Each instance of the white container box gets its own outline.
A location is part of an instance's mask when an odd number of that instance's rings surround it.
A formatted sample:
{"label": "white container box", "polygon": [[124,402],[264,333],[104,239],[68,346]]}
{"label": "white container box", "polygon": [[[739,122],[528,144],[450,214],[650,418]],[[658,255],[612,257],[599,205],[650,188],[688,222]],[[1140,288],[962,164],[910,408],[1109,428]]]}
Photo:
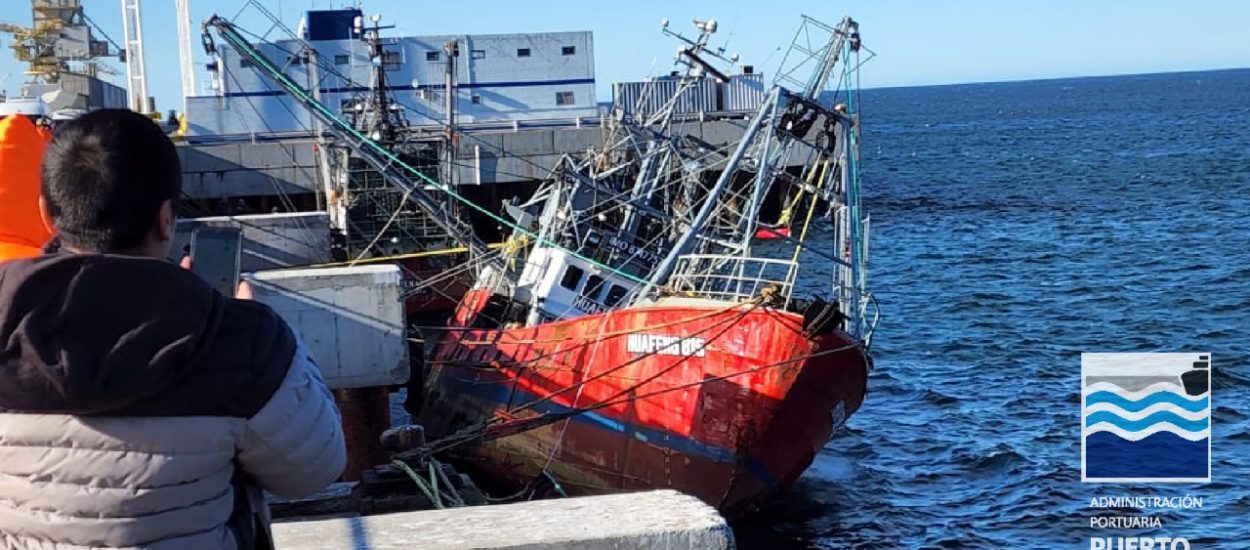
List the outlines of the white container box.
{"label": "white container box", "polygon": [[398,266],[387,265],[263,271],[245,275],[245,279],[252,285],[255,299],[270,306],[288,322],[309,348],[327,383],[333,389],[384,386],[407,383],[410,373],[407,349],[404,306],[401,296],[401,273]]}

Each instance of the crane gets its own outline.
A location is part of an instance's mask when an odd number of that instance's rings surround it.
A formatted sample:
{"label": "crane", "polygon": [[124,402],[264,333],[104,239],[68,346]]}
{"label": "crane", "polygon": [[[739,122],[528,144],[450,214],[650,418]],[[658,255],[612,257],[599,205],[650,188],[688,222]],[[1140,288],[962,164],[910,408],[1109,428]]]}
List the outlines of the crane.
{"label": "crane", "polygon": [[180,60],[182,92],[184,99],[183,111],[186,111],[185,99],[196,94],[192,51],[191,25],[189,5],[189,0],[175,0]]}
{"label": "crane", "polygon": [[[74,72],[94,77],[100,74],[115,74],[109,66],[98,64],[97,59],[101,57],[122,55],[121,49],[116,47],[103,31],[86,16],[79,0],[31,0],[32,26],[26,26],[0,21],[0,33],[13,35],[14,40],[10,45],[19,61],[27,63],[28,67],[26,74],[37,82],[57,83],[62,72]],[[106,39],[96,40],[92,31],[93,27]]]}
{"label": "crane", "polygon": [[129,95],[129,105],[132,110],[143,113],[152,111],[148,100],[149,96],[146,79],[145,54],[144,50],[140,0],[122,0],[123,39],[125,45],[126,57],[127,88]]}

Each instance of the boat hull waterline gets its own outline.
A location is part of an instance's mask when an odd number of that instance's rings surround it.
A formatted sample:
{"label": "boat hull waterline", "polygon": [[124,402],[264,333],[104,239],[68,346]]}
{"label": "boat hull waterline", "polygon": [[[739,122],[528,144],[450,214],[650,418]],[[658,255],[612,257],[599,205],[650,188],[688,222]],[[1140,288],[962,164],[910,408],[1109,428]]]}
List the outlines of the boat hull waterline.
{"label": "boat hull waterline", "polygon": [[[859,408],[864,398],[870,359],[851,337],[837,329],[813,336],[804,335],[801,315],[760,305],[704,302],[696,305],[648,305],[528,327],[450,330],[433,353],[421,421],[433,439],[493,418],[513,419],[586,407],[593,410],[519,434],[457,447],[451,456],[473,463],[494,482],[521,488],[546,470],[571,494],[593,494],[669,487],[699,497],[733,519],[751,512],[769,497],[792,486],[840,425]],[[482,304],[471,294],[463,305]]]}

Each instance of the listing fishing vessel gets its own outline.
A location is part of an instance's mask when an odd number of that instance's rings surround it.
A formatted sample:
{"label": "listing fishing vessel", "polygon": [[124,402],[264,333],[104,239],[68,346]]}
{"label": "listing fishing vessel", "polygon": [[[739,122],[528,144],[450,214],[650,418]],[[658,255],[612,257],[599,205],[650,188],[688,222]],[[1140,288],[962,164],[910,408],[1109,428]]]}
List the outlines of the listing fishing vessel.
{"label": "listing fishing vessel", "polygon": [[[808,19],[803,34],[824,31],[829,39],[819,46],[795,45],[813,74],[798,91],[773,87],[733,151],[689,152],[664,115],[623,125],[618,140],[582,163],[568,161],[530,202],[510,207],[517,223],[501,264],[486,264],[432,353],[422,425],[434,436],[469,436],[453,453],[518,487],[547,474],[570,494],[671,487],[696,495],[732,518],[751,511],[765,498],[793,484],[840,425],[861,406],[866,390],[871,332],[866,284],[867,222],[859,203],[857,118],[854,91],[833,98],[824,93],[831,78],[854,79],[852,58],[860,48],[857,24],[848,18],[835,28]],[[769,236],[782,242],[765,250],[759,245],[761,204],[774,187],[790,191],[789,212],[800,209],[801,235],[772,229]],[[702,32],[681,49],[693,88],[700,73],[715,72],[706,40],[715,23],[697,22]],[[830,266],[831,296],[800,297],[802,282],[814,275],[810,262]],[[525,430],[501,438],[471,431],[481,425],[526,425]],[[641,154],[605,168],[601,159],[645,142]],[[798,155],[808,156],[798,174],[784,169]],[[822,213],[829,214],[830,227],[817,229]],[[650,131],[664,138],[639,139]]]}
{"label": "listing fishing vessel", "polygon": [[[663,29],[682,43],[677,60],[684,70],[657,109],[618,111],[609,123],[604,144],[579,158],[565,157],[531,199],[506,203],[507,217],[472,202],[351,119],[326,106],[222,18],[206,22],[245,59],[310,112],[332,137],[463,247],[473,282],[446,326],[430,330],[419,418],[431,440],[412,453],[443,454],[470,464],[495,482],[526,489],[543,482],[557,493],[579,494],[666,487],[697,495],[733,518],[752,511],[767,497],[792,485],[864,399],[877,311],[867,286],[868,218],[860,206],[858,80],[860,41],[857,23],[847,17],[834,27],[806,17],[777,78],[737,141],[717,148],[684,131],[674,113],[710,80],[729,80],[717,65],[737,60],[707,45],[717,23],[696,19],[696,39]],[[459,208],[475,211],[512,231],[502,247],[486,246],[465,222]],[[760,223],[766,201],[785,196],[778,223]]]}

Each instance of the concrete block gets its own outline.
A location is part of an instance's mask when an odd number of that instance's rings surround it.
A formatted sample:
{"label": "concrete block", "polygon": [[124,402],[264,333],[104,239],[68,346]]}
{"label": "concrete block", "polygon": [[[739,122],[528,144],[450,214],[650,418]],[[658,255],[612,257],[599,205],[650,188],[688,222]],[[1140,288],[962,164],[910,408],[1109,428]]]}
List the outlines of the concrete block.
{"label": "concrete block", "polygon": [[523,503],[284,523],[273,525],[276,548],[296,550],[343,549],[398,549],[419,548],[442,549],[565,549],[588,550],[629,548],[668,549],[728,549],[734,546],[732,531],[715,509],[694,497],[669,490],[527,502]]}
{"label": "concrete block", "polygon": [[[222,154],[237,158],[237,145],[205,147],[190,147],[180,143],[176,148],[184,174],[208,172],[219,172],[238,168],[237,162],[223,158]],[[231,149],[235,150],[234,155],[230,155]]]}
{"label": "concrete block", "polygon": [[265,271],[249,274],[246,278],[253,286],[255,299],[272,307],[301,336],[331,389],[340,389],[383,386],[406,383],[409,377],[404,309],[401,297],[401,273],[398,266],[390,264],[350,267],[296,269]]}
{"label": "concrete block", "polygon": [[243,247],[241,258],[241,270],[247,272],[287,268],[330,262],[330,231],[328,214],[324,212],[309,212],[197,218],[178,220],[171,250],[172,259],[178,259],[184,246],[190,243],[192,233],[199,227],[236,227],[242,229]]}
{"label": "concrete block", "polygon": [[554,133],[554,151],[558,153],[570,153],[578,157],[582,156],[589,147],[602,148],[604,131],[597,127],[585,127],[565,129]]}
{"label": "concrete block", "polygon": [[521,132],[506,134],[502,134],[502,150],[499,154],[518,156],[540,154],[552,154],[554,150],[554,130],[541,129],[543,130],[528,130]]}

